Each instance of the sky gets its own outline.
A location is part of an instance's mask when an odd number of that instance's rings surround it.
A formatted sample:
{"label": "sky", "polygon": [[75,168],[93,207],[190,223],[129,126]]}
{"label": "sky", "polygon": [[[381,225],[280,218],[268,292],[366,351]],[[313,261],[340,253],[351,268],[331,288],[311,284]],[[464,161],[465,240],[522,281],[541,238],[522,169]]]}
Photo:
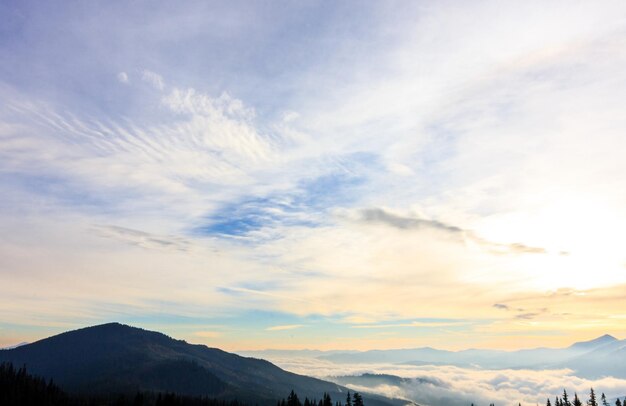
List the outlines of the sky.
{"label": "sky", "polygon": [[163,332],[188,341],[231,350],[282,349],[378,349],[432,346],[444,349],[558,347],[607,333],[626,338],[626,30],[626,4],[622,1],[342,1],[41,2],[0,0],[0,346],[35,340],[72,329],[114,321]]}

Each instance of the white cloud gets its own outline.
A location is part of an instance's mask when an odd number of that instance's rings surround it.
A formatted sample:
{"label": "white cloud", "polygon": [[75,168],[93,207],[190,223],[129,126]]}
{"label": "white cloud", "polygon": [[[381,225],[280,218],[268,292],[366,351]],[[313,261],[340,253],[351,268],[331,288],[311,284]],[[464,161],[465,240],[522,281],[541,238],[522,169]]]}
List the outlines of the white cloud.
{"label": "white cloud", "polygon": [[126,84],[130,83],[128,74],[125,72],[119,72],[117,75],[117,77],[118,81],[122,83]]}
{"label": "white cloud", "polygon": [[465,406],[471,403],[478,404],[518,404],[544,404],[548,396],[553,403],[555,395],[561,395],[565,388],[572,397],[575,391],[585,401],[588,396],[589,388],[594,387],[597,394],[605,393],[609,399],[626,394],[626,380],[610,377],[593,380],[585,379],[577,376],[570,370],[565,369],[545,370],[484,370],[444,366],[416,366],[393,364],[338,364],[313,358],[290,358],[280,357],[272,358],[272,354],[267,354],[270,360],[279,366],[293,372],[331,380],[344,375],[360,375],[365,373],[394,375],[407,379],[403,382],[395,384],[347,384],[354,390],[381,394],[411,400],[422,405],[437,405]]}
{"label": "white cloud", "polygon": [[163,78],[160,74],[147,70],[143,70],[142,73],[142,80],[148,83],[158,90],[164,90],[165,86],[165,84]]}

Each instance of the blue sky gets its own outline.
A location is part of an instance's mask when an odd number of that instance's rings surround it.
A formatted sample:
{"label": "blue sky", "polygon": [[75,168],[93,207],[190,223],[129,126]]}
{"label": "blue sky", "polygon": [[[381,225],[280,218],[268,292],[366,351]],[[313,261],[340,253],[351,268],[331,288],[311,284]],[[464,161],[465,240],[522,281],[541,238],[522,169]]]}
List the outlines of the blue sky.
{"label": "blue sky", "polygon": [[625,6],[620,2],[419,2],[105,2],[1,2],[0,14],[0,345],[30,340],[67,329],[114,320],[161,330],[178,337],[228,349],[289,348],[389,348],[439,344],[447,348],[558,345],[602,333],[623,335],[626,213],[623,97],[626,90]]}

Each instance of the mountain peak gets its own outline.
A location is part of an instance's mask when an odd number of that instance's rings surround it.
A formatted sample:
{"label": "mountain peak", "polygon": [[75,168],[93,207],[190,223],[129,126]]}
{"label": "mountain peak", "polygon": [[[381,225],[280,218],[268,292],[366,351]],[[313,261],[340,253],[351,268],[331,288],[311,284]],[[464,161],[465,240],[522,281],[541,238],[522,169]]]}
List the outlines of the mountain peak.
{"label": "mountain peak", "polygon": [[569,347],[571,348],[578,349],[590,349],[605,345],[614,342],[619,341],[614,337],[608,334],[604,334],[604,335],[588,341],[578,342]]}

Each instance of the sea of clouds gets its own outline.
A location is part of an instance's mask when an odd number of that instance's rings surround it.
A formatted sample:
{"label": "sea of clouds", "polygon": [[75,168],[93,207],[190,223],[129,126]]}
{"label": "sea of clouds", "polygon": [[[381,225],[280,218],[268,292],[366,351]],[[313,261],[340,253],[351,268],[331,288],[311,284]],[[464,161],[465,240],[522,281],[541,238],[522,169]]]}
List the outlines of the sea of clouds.
{"label": "sea of clouds", "polygon": [[270,360],[282,368],[293,372],[339,382],[342,376],[357,376],[365,373],[394,375],[405,379],[394,383],[382,384],[378,383],[374,386],[347,384],[346,386],[357,391],[375,393],[391,397],[409,400],[425,406],[467,406],[473,403],[478,406],[493,403],[500,405],[520,404],[525,405],[545,404],[548,397],[554,404],[554,397],[565,389],[572,395],[577,392],[585,403],[591,386],[598,394],[605,393],[608,399],[614,404],[614,398],[626,396],[626,380],[612,377],[590,380],[576,376],[572,370],[566,369],[535,370],[521,369],[492,370],[465,368],[451,366],[387,364],[339,364],[313,358],[277,358]]}

